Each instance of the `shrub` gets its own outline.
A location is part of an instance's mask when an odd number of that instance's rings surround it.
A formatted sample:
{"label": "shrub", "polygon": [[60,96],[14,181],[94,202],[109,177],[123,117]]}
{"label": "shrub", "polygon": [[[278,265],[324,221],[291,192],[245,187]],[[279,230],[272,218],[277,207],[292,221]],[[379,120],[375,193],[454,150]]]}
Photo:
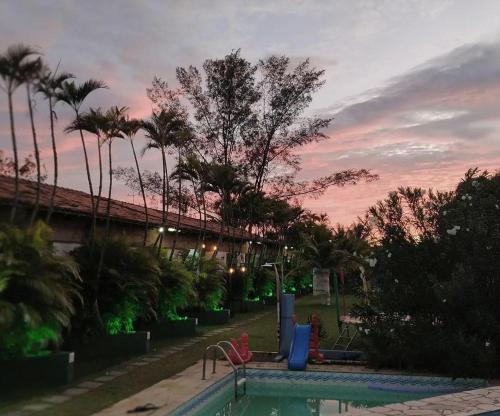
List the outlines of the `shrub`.
{"label": "shrub", "polygon": [[194,287],[194,277],[192,271],[187,268],[182,262],[174,260],[169,262],[167,254],[160,255],[161,283],[159,295],[158,314],[158,318],[161,320],[179,319],[177,312],[179,308],[184,308],[196,301],[196,293]]}
{"label": "shrub", "polygon": [[[157,257],[152,249],[132,246],[128,240],[121,236],[113,236],[106,241],[99,237],[93,242],[87,242],[72,252],[80,267],[83,284],[83,292],[85,307],[82,313],[83,318],[74,323],[84,335],[90,335],[94,332],[104,329],[110,334],[134,332],[134,322],[140,319],[145,319],[156,316],[156,307],[158,300],[158,293],[160,282],[160,269]],[[99,279],[97,273],[100,254],[104,244],[104,253],[102,269]]]}
{"label": "shrub", "polygon": [[259,268],[254,271],[252,278],[253,282],[253,292],[254,298],[257,297],[261,298],[265,296],[272,296],[274,292],[275,288],[275,279],[274,272],[263,268]]}
{"label": "shrub", "polygon": [[56,255],[49,240],[51,229],[42,222],[38,222],[32,227],[25,230],[6,224],[0,225],[0,331],[2,335],[0,342],[0,359],[38,355],[52,343],[58,344],[61,330],[69,325],[71,317],[75,313],[74,303],[79,301],[78,285],[79,277],[77,265],[69,257]]}
{"label": "shrub", "polygon": [[249,274],[238,269],[237,269],[231,274],[226,272],[226,279],[227,301],[230,302],[241,302],[246,299],[247,299],[249,294],[252,290],[252,280]]}
{"label": "shrub", "polygon": [[[225,284],[223,276],[223,271],[218,261],[215,259],[200,258],[199,266],[199,270],[195,271],[195,276],[198,272],[198,276],[195,282],[195,287],[197,295],[197,304],[200,309],[206,311],[218,310],[221,306],[225,293]],[[197,268],[196,264],[194,267]]]}
{"label": "shrub", "polygon": [[373,365],[444,372],[456,376],[490,376],[500,374],[500,364],[498,352],[500,348],[500,261],[498,254],[500,247],[500,177],[474,171],[469,171],[454,193],[447,194],[428,192],[417,189],[400,189],[371,210],[379,240],[379,247],[375,254],[377,261],[372,274],[372,290],[370,294],[370,304],[356,308],[363,321],[363,344]]}

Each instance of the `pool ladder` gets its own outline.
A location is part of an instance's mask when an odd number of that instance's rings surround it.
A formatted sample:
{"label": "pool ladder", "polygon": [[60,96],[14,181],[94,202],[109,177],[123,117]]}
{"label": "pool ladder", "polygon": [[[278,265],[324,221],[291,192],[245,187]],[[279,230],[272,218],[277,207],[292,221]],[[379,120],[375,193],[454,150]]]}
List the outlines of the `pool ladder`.
{"label": "pool ladder", "polygon": [[[208,354],[210,350],[213,350],[213,363],[212,374],[216,373],[217,352],[221,352],[231,366],[233,371],[234,379],[234,396],[237,401],[238,397],[238,388],[243,384],[243,394],[246,394],[246,368],[245,363],[241,357],[239,353],[232,344],[228,341],[220,341],[216,344],[213,344],[207,347],[205,350],[203,358],[203,367],[202,380],[206,380],[206,363]],[[234,352],[236,356],[242,364],[242,370],[243,376],[239,379],[239,372],[240,368],[238,367],[232,362],[223,346],[227,346]]]}

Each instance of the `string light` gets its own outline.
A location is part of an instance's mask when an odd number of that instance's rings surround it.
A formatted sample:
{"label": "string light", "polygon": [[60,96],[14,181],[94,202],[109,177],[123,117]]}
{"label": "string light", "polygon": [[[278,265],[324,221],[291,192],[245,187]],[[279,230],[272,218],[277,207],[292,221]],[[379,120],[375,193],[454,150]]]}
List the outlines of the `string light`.
{"label": "string light", "polygon": [[216,246],[218,245],[215,245],[212,247],[214,252],[215,251],[216,251],[218,247]]}
{"label": "string light", "polygon": [[234,268],[229,268],[228,272],[230,273],[228,274],[233,274],[235,272]]}
{"label": "string light", "polygon": [[246,273],[246,267],[242,266],[240,269],[240,271],[244,273],[245,271]]}
{"label": "string light", "polygon": [[203,243],[201,247],[203,248],[201,249],[205,249],[206,247],[207,246]]}

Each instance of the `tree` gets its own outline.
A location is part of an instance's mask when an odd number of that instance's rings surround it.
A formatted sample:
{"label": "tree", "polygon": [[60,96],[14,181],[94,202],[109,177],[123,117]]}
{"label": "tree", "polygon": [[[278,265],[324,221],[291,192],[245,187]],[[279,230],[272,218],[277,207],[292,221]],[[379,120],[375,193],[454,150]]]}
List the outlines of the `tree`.
{"label": "tree", "polygon": [[[31,180],[37,180],[36,162],[31,154],[24,158],[24,163],[19,166],[18,170],[20,178]],[[0,150],[0,175],[7,176],[15,177],[15,164],[13,160],[8,157],[4,157],[4,154],[2,150]],[[47,174],[45,173],[40,176],[40,181],[44,183],[47,178]],[[45,165],[41,167],[45,169]]]}
{"label": "tree", "polygon": [[[107,88],[104,82],[98,80],[90,79],[77,86],[73,81],[63,83],[61,89],[57,95],[57,100],[65,102],[68,106],[72,108],[75,113],[75,122],[79,118],[81,106],[85,100],[90,94],[98,89]],[[96,203],[94,199],[94,192],[89,164],[87,150],[82,128],[76,124],[72,127],[68,127],[65,131],[67,132],[74,131],[75,127],[79,132],[83,151],[91,201],[92,217],[92,224],[95,224],[95,218],[97,214]],[[100,174],[100,186],[102,189],[102,168]]]}
{"label": "tree", "polygon": [[183,164],[182,154],[186,150],[187,146],[191,140],[191,131],[187,123],[180,129],[175,139],[174,145],[177,150],[177,169],[173,173],[172,177],[176,177],[178,184],[177,198],[178,210],[177,223],[175,229],[175,233],[173,238],[171,250],[169,258],[170,262],[172,260],[176,247],[177,237],[180,230],[181,215],[182,209],[182,182],[183,176],[181,172]]}
{"label": "tree", "polygon": [[227,54],[223,59],[206,60],[203,66],[205,74],[205,89],[199,70],[191,65],[188,69],[177,67],[177,77],[183,91],[189,100],[194,109],[194,117],[198,125],[198,148],[202,154],[208,155],[213,161],[226,166],[239,163],[244,156],[241,152],[243,144],[243,139],[248,131],[253,129],[254,119],[252,108],[259,98],[259,94],[255,86],[256,67],[240,56],[240,49]]}
{"label": "tree", "polygon": [[[283,56],[271,56],[254,65],[241,56],[240,51],[236,49],[221,59],[206,60],[203,66],[204,77],[196,67],[177,68],[177,78],[185,95],[193,108],[197,135],[192,146],[205,162],[211,162],[233,167],[252,185],[255,192],[270,192],[274,198],[286,199],[310,196],[317,197],[330,187],[357,183],[362,180],[374,180],[379,178],[366,169],[337,172],[311,181],[296,182],[296,175],[300,168],[300,158],[296,152],[302,146],[328,138],[322,131],[331,123],[332,118],[316,116],[305,117],[304,113],[311,103],[313,95],[324,83],[323,79],[324,71],[312,67],[307,59],[294,67],[290,67],[290,58]],[[250,210],[245,224],[251,233],[257,213]],[[220,209],[226,209],[223,196]],[[225,190],[223,194],[229,194],[229,190]]]}
{"label": "tree", "polygon": [[[186,120],[184,114],[174,107],[166,110],[154,111],[150,120],[144,121],[142,127],[148,142],[143,152],[152,149],[156,149],[160,150],[162,159],[162,226],[165,228],[167,220],[168,211],[170,203],[169,194],[170,196],[170,187],[168,177],[168,169],[166,157],[168,150],[176,141],[179,135],[185,131],[186,125]],[[160,251],[163,241],[163,234],[161,234],[158,248]]]}
{"label": "tree", "polygon": [[33,85],[39,77],[43,65],[41,58],[34,59],[36,60],[26,62],[21,68],[21,74],[20,75],[23,79],[26,87],[27,101],[33,141],[34,153],[36,168],[36,179],[37,185],[34,206],[29,224],[32,226],[37,216],[40,198],[40,185],[42,180],[40,156],[33,113],[32,91]]}
{"label": "tree", "polygon": [[137,176],[143,201],[145,216],[145,228],[144,233],[143,246],[146,246],[147,241],[149,224],[148,213],[148,209],[145,190],[137,156],[134,144],[134,140],[135,136],[141,127],[143,123],[139,120],[127,118],[122,121],[121,129],[123,133],[128,139],[131,146],[136,168]]}
{"label": "tree", "polygon": [[100,108],[94,109],[90,107],[89,112],[81,113],[65,128],[65,132],[80,131],[85,131],[95,135],[98,151],[99,181],[97,197],[95,202],[94,211],[91,224],[91,236],[93,236],[95,231],[97,215],[99,215],[99,209],[102,193],[103,175],[102,152],[102,147],[105,141],[105,132],[106,124],[105,115]]}
{"label": "tree", "polygon": [[4,54],[0,56],[0,77],[4,83],[0,87],[7,95],[8,100],[9,116],[14,162],[15,186],[15,194],[12,203],[12,207],[10,217],[10,222],[14,221],[19,198],[19,163],[13,107],[13,94],[24,81],[22,74],[22,68],[32,56],[37,54],[36,50],[22,44],[10,46]]}
{"label": "tree", "polygon": [[37,86],[38,92],[42,93],[47,100],[48,100],[49,108],[50,130],[53,156],[53,187],[50,196],[46,219],[46,222],[49,223],[53,212],[58,179],[58,159],[54,123],[57,117],[55,112],[54,107],[57,102],[59,93],[62,88],[63,83],[70,78],[74,78],[72,74],[64,72],[57,74],[57,71],[53,72],[47,67],[43,67]]}

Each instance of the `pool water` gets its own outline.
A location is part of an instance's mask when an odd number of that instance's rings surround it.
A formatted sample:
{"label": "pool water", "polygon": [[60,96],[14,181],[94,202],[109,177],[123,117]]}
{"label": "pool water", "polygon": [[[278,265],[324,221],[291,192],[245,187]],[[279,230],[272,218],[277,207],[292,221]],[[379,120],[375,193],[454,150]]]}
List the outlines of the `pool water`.
{"label": "pool water", "polygon": [[423,377],[393,376],[370,374],[314,372],[293,372],[270,370],[248,370],[246,392],[241,387],[238,399],[234,398],[232,374],[226,377],[175,411],[172,415],[208,416],[324,416],[340,414],[358,408],[373,407],[419,399],[479,387],[486,386],[482,380],[454,380],[437,377]]}

